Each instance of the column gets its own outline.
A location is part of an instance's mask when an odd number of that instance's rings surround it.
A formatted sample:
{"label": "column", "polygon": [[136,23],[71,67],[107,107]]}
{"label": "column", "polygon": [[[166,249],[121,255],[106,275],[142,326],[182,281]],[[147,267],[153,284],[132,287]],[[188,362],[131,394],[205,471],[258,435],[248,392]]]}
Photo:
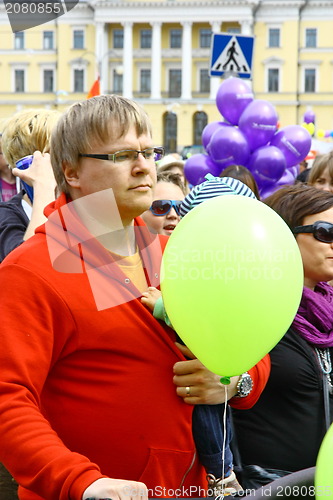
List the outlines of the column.
{"label": "column", "polygon": [[250,21],[242,21],[241,24],[241,33],[242,35],[251,36],[252,34],[252,22]]}
{"label": "column", "polygon": [[133,34],[132,29],[134,23],[128,22],[123,23],[124,31],[124,37],[123,60],[123,66],[124,70],[123,79],[123,96],[127,98],[133,98]]}
{"label": "column", "polygon": [[183,29],[182,38],[182,80],[181,99],[186,100],[191,100],[192,96],[191,90],[192,76],[192,22],[182,22]]}
{"label": "column", "polygon": [[155,22],[151,24],[153,29],[152,34],[152,47],[151,70],[151,99],[161,99],[161,30],[162,22]]}
{"label": "column", "polygon": [[105,51],[105,24],[102,22],[97,22],[95,29],[95,51],[96,57],[97,73],[100,78],[100,82],[101,94],[103,94],[104,85],[105,81],[105,74],[103,70],[102,63],[102,58]]}
{"label": "column", "polygon": [[[221,82],[221,78],[215,76],[214,77],[210,77],[210,99],[211,99],[215,100],[217,92]],[[220,28],[221,24],[219,21],[215,21],[210,23],[211,25],[212,33],[220,33]]]}

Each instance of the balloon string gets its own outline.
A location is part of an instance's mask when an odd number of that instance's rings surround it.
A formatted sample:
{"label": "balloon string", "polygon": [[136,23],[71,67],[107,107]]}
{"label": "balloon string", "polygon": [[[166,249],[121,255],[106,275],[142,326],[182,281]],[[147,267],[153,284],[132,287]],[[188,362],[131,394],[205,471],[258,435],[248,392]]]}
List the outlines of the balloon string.
{"label": "balloon string", "polygon": [[[227,428],[226,430],[227,422],[227,414],[228,402],[227,385],[224,385],[225,397],[224,403],[223,422],[223,436],[222,457],[222,476],[221,474],[222,480],[222,485],[224,480],[225,460],[225,452],[226,440]],[[222,495],[219,495],[220,498],[224,498],[224,492],[223,490]]]}

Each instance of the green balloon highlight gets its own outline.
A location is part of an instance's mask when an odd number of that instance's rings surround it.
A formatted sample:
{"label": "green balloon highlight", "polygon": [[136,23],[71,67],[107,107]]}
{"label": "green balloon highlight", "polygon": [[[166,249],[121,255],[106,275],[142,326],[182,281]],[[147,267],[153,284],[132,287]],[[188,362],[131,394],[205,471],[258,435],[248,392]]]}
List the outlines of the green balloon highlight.
{"label": "green balloon highlight", "polygon": [[202,203],[189,212],[176,227],[167,244],[162,261],[161,287],[165,308],[173,326],[184,342],[207,368],[223,377],[238,375],[251,368],[271,350],[283,336],[292,322],[300,302],[303,286],[303,266],[298,246],[292,233],[283,220],[271,209],[260,201],[245,197],[229,195],[212,198]]}
{"label": "green balloon highlight", "polygon": [[333,456],[333,423],[328,430],[324,438],[322,443],[318,454],[315,472],[315,493],[317,499],[321,498],[333,498],[333,474],[332,470]]}

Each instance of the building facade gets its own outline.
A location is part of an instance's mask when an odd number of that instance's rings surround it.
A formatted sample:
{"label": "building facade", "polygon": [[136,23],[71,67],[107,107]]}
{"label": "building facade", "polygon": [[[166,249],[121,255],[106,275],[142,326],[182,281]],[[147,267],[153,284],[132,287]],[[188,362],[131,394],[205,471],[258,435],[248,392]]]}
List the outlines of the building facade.
{"label": "building facade", "polygon": [[209,122],[222,119],[215,103],[216,92],[222,80],[218,77],[209,77],[212,33],[231,33],[255,37],[251,84],[256,98],[270,101],[277,109],[281,126],[302,123],[304,114],[309,108],[315,112],[317,128],[330,131],[333,127],[333,39],[331,35],[333,18],[333,0],[82,0],[70,11],[53,21],[21,32],[12,33],[4,5],[0,3],[0,123],[14,112],[25,107],[46,107],[64,109],[74,102],[85,98],[95,79],[100,75],[101,91],[105,93],[116,93],[135,99],[146,109],[152,120],[155,143],[164,145],[168,151],[180,151],[184,145],[200,144],[202,128]]}

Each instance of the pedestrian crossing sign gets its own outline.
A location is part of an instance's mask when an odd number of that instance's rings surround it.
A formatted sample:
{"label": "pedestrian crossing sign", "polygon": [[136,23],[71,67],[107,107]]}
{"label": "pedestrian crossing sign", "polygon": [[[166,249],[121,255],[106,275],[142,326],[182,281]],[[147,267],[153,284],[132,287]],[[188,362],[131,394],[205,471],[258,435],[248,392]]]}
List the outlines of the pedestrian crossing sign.
{"label": "pedestrian crossing sign", "polygon": [[231,76],[235,75],[241,78],[245,78],[250,79],[252,72],[252,61],[254,40],[254,36],[235,35],[228,33],[214,33],[212,37],[210,71],[210,76],[221,76],[225,73]]}

